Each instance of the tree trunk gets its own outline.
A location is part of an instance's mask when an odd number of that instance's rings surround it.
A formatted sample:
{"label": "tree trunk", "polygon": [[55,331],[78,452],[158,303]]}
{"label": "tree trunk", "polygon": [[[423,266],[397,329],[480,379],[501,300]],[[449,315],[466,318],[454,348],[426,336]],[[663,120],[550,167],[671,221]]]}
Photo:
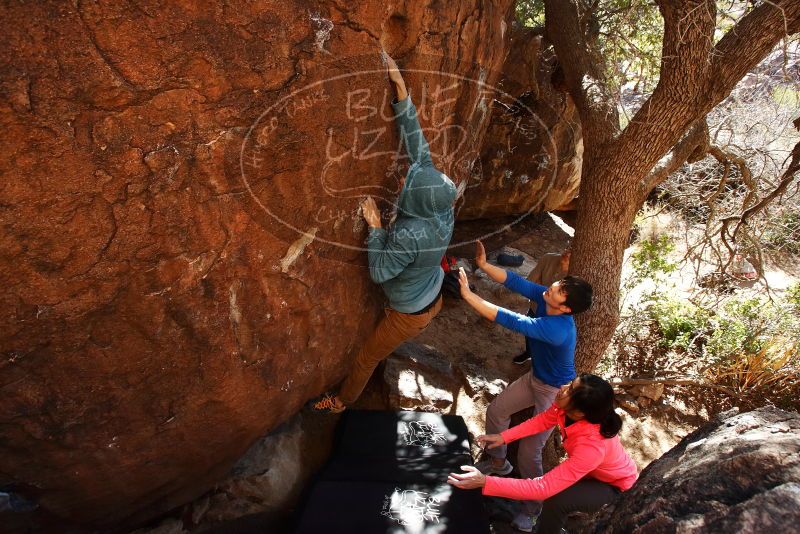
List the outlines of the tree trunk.
{"label": "tree trunk", "polygon": [[613,164],[612,159],[599,157],[591,169],[585,169],[579,201],[570,273],[583,277],[592,284],[594,292],[593,304],[590,312],[577,315],[578,343],[575,360],[576,368],[579,372],[591,372],[597,365],[611,340],[619,319],[618,299],[624,251],[628,244],[630,231],[637,209],[640,204],[637,188],[622,186],[626,182]]}

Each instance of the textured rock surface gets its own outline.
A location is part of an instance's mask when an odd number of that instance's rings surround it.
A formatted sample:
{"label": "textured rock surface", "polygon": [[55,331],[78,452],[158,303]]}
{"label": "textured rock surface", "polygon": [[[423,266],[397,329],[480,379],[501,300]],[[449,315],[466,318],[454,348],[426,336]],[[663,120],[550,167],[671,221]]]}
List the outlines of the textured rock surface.
{"label": "textured rock surface", "polygon": [[567,94],[558,84],[559,72],[551,49],[543,49],[541,34],[534,29],[515,26],[512,33],[511,47],[498,87],[506,93],[498,96],[492,109],[491,123],[485,137],[480,160],[481,167],[470,180],[464,205],[458,215],[460,220],[496,217],[554,210],[569,203],[577,195],[580,178],[583,148],[576,108]]}
{"label": "textured rock surface", "polygon": [[301,416],[295,416],[285,425],[279,427],[280,432],[273,432],[267,438],[257,441],[245,455],[237,463],[228,479],[216,487],[209,497],[207,506],[201,501],[195,505],[196,514],[193,519],[196,524],[205,519],[216,521],[223,521],[255,513],[267,512],[286,508],[286,503],[296,499],[303,482],[309,475],[303,465],[303,438],[308,439],[309,435],[304,433],[301,424]]}
{"label": "textured rock surface", "polygon": [[274,516],[284,514],[299,500],[300,493],[312,475],[320,468],[330,455],[330,447],[338,418],[303,410],[262,439],[258,440],[236,464],[228,478],[216,486],[208,495],[192,504],[192,524],[217,524],[247,516]]}
{"label": "textured rock surface", "polygon": [[357,211],[358,197],[366,192],[392,197],[404,168],[393,163],[398,140],[386,114],[388,87],[379,53],[381,45],[401,61],[424,124],[441,133],[458,124],[460,136],[432,135],[436,161],[458,181],[471,167],[488,120],[486,96],[476,84],[454,84],[450,73],[495,84],[507,47],[511,0],[461,0],[420,5],[394,1],[196,2],[4,3],[0,10],[0,120],[5,139],[0,156],[0,303],[4,311],[0,319],[0,482],[35,498],[44,512],[92,526],[138,523],[201,494],[225,474],[254,440],[295,413],[304,402],[341,378],[379,307],[380,291],[368,281],[360,246],[365,234]]}
{"label": "textured rock surface", "polygon": [[633,488],[624,494],[614,506],[604,510],[595,525],[593,533],[637,532],[658,534],[679,532],[708,533],[735,532],[739,533],[795,532],[800,521],[800,414],[769,408],[762,408],[742,415],[723,414],[716,420],[689,435],[674,448],[646,468]]}
{"label": "textured rock surface", "polygon": [[462,385],[461,377],[455,373],[452,366],[445,356],[432,347],[411,342],[406,342],[395,350],[393,354],[386,360],[383,377],[388,387],[389,404],[404,409],[437,412],[447,412],[451,407]]}

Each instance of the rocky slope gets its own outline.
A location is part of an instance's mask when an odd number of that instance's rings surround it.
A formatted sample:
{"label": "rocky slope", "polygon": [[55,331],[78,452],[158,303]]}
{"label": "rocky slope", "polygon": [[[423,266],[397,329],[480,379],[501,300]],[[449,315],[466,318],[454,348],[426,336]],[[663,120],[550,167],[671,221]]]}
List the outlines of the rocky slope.
{"label": "rocky slope", "polygon": [[745,414],[726,413],[688,436],[669,452],[646,468],[633,488],[622,495],[618,502],[603,511],[594,526],[593,533],[645,532],[657,534],[662,533],[689,532],[698,534],[728,532],[747,533],[776,532],[795,532],[800,521],[800,415],[773,408],[762,408]]}

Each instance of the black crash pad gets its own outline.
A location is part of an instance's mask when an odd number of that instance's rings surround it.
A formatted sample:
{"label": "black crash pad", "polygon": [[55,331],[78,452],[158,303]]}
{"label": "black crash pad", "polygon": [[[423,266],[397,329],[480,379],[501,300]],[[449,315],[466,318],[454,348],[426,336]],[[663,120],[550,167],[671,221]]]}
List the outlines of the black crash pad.
{"label": "black crash pad", "polygon": [[460,416],[444,415],[433,413],[402,411],[383,411],[347,410],[343,415],[338,428],[337,442],[333,452],[334,457],[347,456],[363,458],[398,458],[402,457],[417,458],[422,456],[445,455],[470,455],[468,430],[464,421]]}
{"label": "black crash pad", "polygon": [[350,456],[340,456],[332,458],[319,474],[317,479],[328,481],[364,481],[415,482],[436,484],[446,481],[448,474],[452,472],[461,472],[460,466],[473,464],[473,460],[468,455],[442,454],[442,455],[411,457],[385,458]]}
{"label": "black crash pad", "polygon": [[337,482],[325,481],[317,484],[311,494],[298,528],[297,534],[371,534],[392,533],[437,534],[447,532],[457,534],[486,534],[490,532],[479,490],[461,490],[445,483],[436,485],[369,482]]}

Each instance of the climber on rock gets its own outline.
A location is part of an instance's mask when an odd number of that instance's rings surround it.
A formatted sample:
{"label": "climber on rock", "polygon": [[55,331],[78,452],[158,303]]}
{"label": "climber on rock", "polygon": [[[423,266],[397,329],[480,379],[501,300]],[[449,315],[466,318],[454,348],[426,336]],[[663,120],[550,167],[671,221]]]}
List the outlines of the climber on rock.
{"label": "climber on rock", "polygon": [[[562,385],[570,383],[575,377],[574,356],[577,335],[573,315],[588,310],[592,300],[592,286],[577,276],[567,276],[547,287],[533,283],[512,272],[488,263],[483,245],[479,240],[476,246],[476,265],[493,280],[530,299],[534,310],[531,316],[522,315],[487,302],[470,289],[466,273],[460,269],[460,285],[463,299],[483,317],[524,335],[532,360],[531,371],[510,384],[488,407],[486,417],[486,431],[495,435],[509,428],[511,414],[533,406],[535,414],[541,413],[552,404]],[[522,440],[518,448],[517,463],[521,475],[528,479],[542,476],[542,451],[551,431],[549,427]],[[510,473],[513,467],[506,457],[507,448],[503,445],[487,452],[490,458],[475,465],[482,473],[504,475]],[[526,501],[512,523],[518,530],[529,531],[541,509],[541,501]]]}
{"label": "climber on rock", "polygon": [[378,363],[387,357],[400,344],[422,332],[441,308],[441,289],[444,276],[441,261],[453,233],[456,187],[446,175],[434,167],[429,146],[418,121],[416,109],[407,91],[402,75],[393,59],[385,55],[389,77],[397,94],[392,106],[400,136],[410,159],[410,166],[402,185],[397,202],[397,217],[386,230],[382,227],[380,214],[374,200],[369,196],[362,204],[363,215],[369,227],[367,243],[369,271],[373,281],[381,285],[388,302],[378,325],[359,351],[352,368],[342,384],[337,395],[326,395],[314,405],[314,409],[332,413],[341,412],[358,398]]}
{"label": "climber on rock", "polygon": [[[512,441],[551,431],[556,425],[560,427],[563,443],[569,458],[544,475],[531,479],[517,479],[486,476],[474,466],[462,466],[463,473],[451,473],[447,482],[462,489],[482,488],[483,495],[544,501],[537,525],[536,534],[559,534],[568,514],[574,511],[592,513],[617,499],[620,493],[631,488],[638,477],[636,465],[621,445],[618,433],[622,425],[621,417],[614,411],[614,395],[612,386],[600,377],[589,374],[583,374],[560,388],[553,404],[546,410],[521,424],[497,434],[478,436],[477,441],[489,450],[505,448]],[[526,531],[532,531],[534,525],[530,524]]]}

